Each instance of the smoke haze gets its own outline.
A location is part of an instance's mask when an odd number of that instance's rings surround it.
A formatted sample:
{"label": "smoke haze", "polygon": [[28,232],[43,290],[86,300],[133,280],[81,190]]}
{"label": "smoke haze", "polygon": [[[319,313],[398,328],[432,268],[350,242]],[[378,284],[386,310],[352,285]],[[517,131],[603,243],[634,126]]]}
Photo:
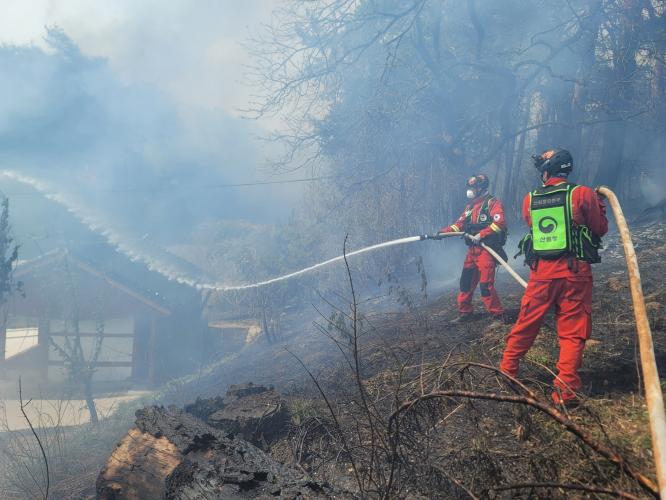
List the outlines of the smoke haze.
{"label": "smoke haze", "polygon": [[[241,119],[238,110],[250,96],[242,82],[242,63],[247,57],[240,43],[250,34],[250,28],[270,16],[271,2],[196,2],[121,2],[105,3],[44,1],[40,2],[9,2],[1,21],[0,72],[0,93],[0,168],[31,180],[65,206],[99,231],[110,231],[129,241],[152,241],[164,245],[187,242],[197,226],[211,220],[242,220],[259,225],[280,222],[289,212],[294,194],[300,192],[300,184],[235,187],[227,185],[273,179],[266,168],[266,159],[271,153],[271,145],[258,139],[266,133],[261,123]],[[28,198],[38,206],[43,195],[23,185],[1,186],[10,199],[15,195]],[[15,225],[19,236],[24,225],[35,225],[28,212]],[[29,241],[24,251],[36,252]],[[40,235],[32,234],[30,241],[39,241]]]}

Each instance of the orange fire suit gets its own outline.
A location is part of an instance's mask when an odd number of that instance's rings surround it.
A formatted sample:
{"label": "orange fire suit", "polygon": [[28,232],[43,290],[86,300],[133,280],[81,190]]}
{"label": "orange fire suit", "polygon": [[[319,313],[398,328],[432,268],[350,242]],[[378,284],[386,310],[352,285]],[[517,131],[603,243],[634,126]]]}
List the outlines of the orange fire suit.
{"label": "orange fire suit", "polygon": [[[527,289],[522,299],[518,320],[509,334],[500,367],[502,371],[515,377],[518,373],[520,360],[531,347],[549,309],[554,305],[560,349],[559,360],[557,366],[558,374],[553,383],[559,391],[552,393],[555,403],[575,399],[575,392],[582,386],[578,371],[582,362],[583,349],[592,329],[591,317],[593,281],[590,264],[566,255],[554,260],[538,259],[532,269]],[[572,219],[577,224],[586,226],[599,237],[605,235],[608,229],[605,206],[593,189],[585,186],[580,186],[572,192]],[[524,198],[522,209],[523,219],[531,227],[530,199],[529,195]],[[550,186],[567,182],[561,178],[551,178],[544,185]]]}
{"label": "orange fire suit", "polygon": [[[504,310],[495,288],[494,283],[495,279],[496,261],[485,249],[479,246],[470,246],[465,259],[460,280],[460,290],[457,300],[459,312],[463,314],[469,314],[473,312],[472,298],[476,288],[480,283],[481,296],[486,310],[494,315],[503,314]],[[506,231],[506,223],[503,205],[500,201],[489,195],[485,195],[475,199],[466,206],[465,210],[455,223],[440,230],[440,232],[464,232],[481,235],[482,241],[497,238]]]}

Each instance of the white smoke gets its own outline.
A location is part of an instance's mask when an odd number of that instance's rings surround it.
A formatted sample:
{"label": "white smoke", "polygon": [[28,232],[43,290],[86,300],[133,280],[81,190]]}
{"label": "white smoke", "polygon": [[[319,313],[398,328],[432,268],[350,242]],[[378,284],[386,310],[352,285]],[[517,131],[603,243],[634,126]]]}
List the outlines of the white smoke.
{"label": "white smoke", "polygon": [[654,169],[641,175],[640,182],[640,187],[642,195],[649,206],[653,207],[658,205],[666,199],[666,175],[663,168],[658,169]]}

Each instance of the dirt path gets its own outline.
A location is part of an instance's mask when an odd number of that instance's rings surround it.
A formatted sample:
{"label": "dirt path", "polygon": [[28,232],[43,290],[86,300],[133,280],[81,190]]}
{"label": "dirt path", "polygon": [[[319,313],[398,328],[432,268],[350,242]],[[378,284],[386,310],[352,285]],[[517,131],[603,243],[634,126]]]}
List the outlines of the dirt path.
{"label": "dirt path", "polygon": [[[31,400],[26,407],[26,412],[34,427],[72,426],[84,424],[89,422],[89,413],[84,400],[53,400],[43,399],[41,400]],[[18,400],[0,400],[0,431],[12,431],[25,429],[29,427],[20,410],[20,404]],[[125,403],[142,398],[148,398],[151,393],[147,391],[130,391],[124,394],[116,396],[99,398],[95,400],[100,419],[104,419],[110,416],[121,403]]]}

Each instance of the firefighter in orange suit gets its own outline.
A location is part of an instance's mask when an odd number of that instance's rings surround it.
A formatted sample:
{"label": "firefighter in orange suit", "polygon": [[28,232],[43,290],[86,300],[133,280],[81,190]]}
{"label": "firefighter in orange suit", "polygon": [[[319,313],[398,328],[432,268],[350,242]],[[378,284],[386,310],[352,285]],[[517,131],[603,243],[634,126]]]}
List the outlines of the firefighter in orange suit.
{"label": "firefighter in orange suit", "polygon": [[465,233],[465,240],[469,247],[463,266],[460,282],[460,290],[457,301],[460,315],[457,321],[465,321],[470,319],[473,309],[472,300],[475,289],[479,285],[483,303],[487,311],[497,319],[504,320],[504,310],[494,285],[497,262],[486,249],[480,246],[482,242],[497,251],[501,255],[506,256],[502,248],[506,241],[507,228],[503,204],[489,193],[489,178],[483,174],[477,174],[467,180],[467,197],[470,201],[456,223],[441,229],[439,233],[460,232]]}
{"label": "firefighter in orange suit", "polygon": [[522,300],[518,320],[509,335],[500,368],[512,377],[518,374],[520,360],[531,347],[549,309],[554,306],[560,349],[559,360],[557,364],[558,374],[554,380],[555,390],[551,397],[556,404],[576,405],[576,392],[582,385],[578,372],[582,362],[583,350],[592,329],[591,315],[593,282],[591,265],[600,261],[598,250],[601,246],[601,238],[609,229],[603,202],[592,188],[571,183],[567,179],[573,167],[573,160],[570,153],[563,149],[551,149],[533,158],[544,186],[526,195],[521,213],[531,231],[520,242],[520,249],[531,268],[529,283]]}

